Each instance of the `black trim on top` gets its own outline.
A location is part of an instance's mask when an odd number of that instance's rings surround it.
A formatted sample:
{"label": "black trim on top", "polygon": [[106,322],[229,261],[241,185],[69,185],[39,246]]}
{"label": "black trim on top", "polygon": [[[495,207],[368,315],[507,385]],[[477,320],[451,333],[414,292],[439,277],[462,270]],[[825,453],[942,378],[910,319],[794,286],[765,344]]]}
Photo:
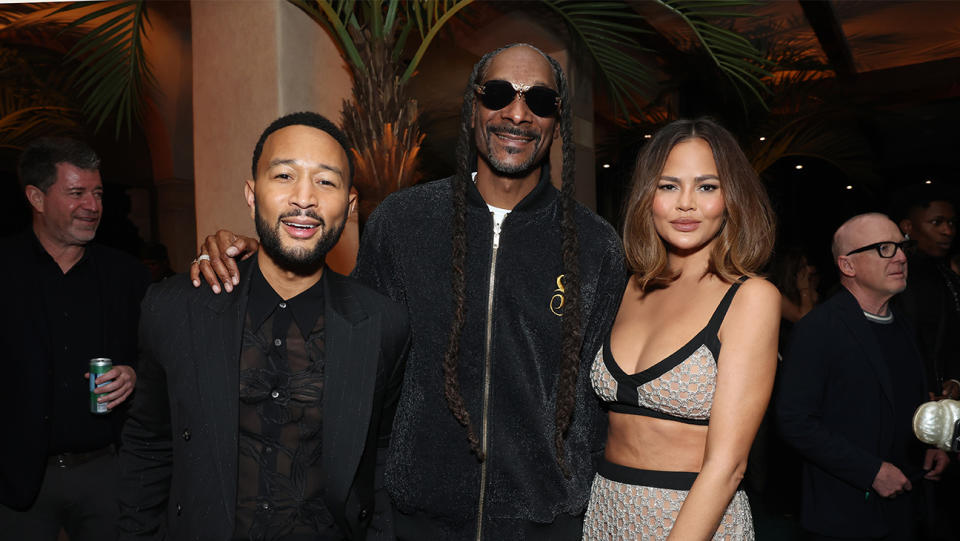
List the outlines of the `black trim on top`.
{"label": "black trim on top", "polygon": [[608,409],[614,412],[626,414],[631,414],[668,420],[694,425],[707,426],[709,423],[709,418],[705,419],[698,419],[681,417],[657,410],[652,409],[642,406],[629,404],[617,401],[619,402],[610,402],[606,403]]}

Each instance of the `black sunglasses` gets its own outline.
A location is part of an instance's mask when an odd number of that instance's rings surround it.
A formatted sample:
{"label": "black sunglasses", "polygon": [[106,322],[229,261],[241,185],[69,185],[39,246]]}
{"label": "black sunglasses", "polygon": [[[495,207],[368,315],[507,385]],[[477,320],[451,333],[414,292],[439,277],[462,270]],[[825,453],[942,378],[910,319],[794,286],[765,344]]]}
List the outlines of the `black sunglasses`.
{"label": "black sunglasses", "polygon": [[870,244],[851,251],[846,254],[846,256],[875,249],[880,257],[885,258],[893,258],[898,248],[906,254],[915,247],[916,241],[909,239],[899,242],[895,242],[889,241]]}
{"label": "black sunglasses", "polygon": [[524,87],[502,80],[491,80],[476,86],[476,90],[484,107],[493,111],[501,110],[511,104],[518,95],[525,101],[528,108],[537,116],[546,118],[555,115],[561,102],[557,91],[545,86],[536,86]]}

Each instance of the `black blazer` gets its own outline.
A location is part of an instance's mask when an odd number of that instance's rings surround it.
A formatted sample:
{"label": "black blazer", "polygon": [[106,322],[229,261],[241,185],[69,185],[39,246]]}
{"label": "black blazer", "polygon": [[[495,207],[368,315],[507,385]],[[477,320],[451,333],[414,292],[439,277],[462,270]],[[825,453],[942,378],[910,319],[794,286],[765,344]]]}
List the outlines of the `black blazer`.
{"label": "black blazer", "polygon": [[[41,486],[47,462],[50,429],[52,384],[50,372],[53,359],[48,338],[58,331],[49,327],[35,279],[44,261],[37,256],[38,242],[29,228],[20,234],[0,240],[0,251],[4,256],[4,264],[0,266],[0,282],[5,289],[0,307],[0,348],[3,371],[8,377],[8,385],[0,394],[0,409],[3,413],[2,430],[6,437],[0,448],[0,504],[22,511],[32,506]],[[118,364],[135,364],[137,356],[137,325],[141,300],[150,282],[148,270],[131,256],[111,248],[91,243],[86,247],[86,255],[95,266],[101,297],[100,312],[87,315],[102,318],[103,354]],[[119,408],[110,414],[118,439],[125,408]],[[87,404],[78,404],[77,408],[86,408]]]}
{"label": "black blazer", "polygon": [[[240,265],[241,282],[232,294],[214,295],[208,288],[194,289],[185,275],[177,275],[150,289],[142,307],[140,365],[136,395],[124,430],[121,454],[121,538],[157,538],[210,540],[229,539],[234,529],[237,485],[239,370],[243,324],[249,292],[252,259]],[[326,352],[322,465],[326,504],[343,532],[351,539],[362,539],[374,515],[375,474],[382,475],[377,454],[385,455],[402,378],[408,337],[407,315],[400,306],[354,280],[325,269],[323,277]],[[384,508],[385,493],[377,493],[377,514],[390,511]]]}
{"label": "black blazer", "polygon": [[[803,462],[801,523],[805,529],[822,535],[868,537],[885,535],[888,531],[879,497],[871,491],[871,486],[883,460],[890,455],[893,442],[893,386],[878,343],[855,298],[844,287],[841,291],[812,311],[795,326],[783,364],[779,389],[776,399],[776,410],[783,438],[800,452]],[[921,386],[924,379],[922,359],[913,347],[917,384]],[[894,325],[904,325],[895,315]]]}

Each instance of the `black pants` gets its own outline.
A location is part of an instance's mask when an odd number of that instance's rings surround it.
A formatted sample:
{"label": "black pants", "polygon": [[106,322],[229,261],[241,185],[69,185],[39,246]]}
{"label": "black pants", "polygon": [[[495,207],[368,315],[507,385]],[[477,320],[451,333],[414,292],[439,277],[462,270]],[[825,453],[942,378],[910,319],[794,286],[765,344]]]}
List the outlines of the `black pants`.
{"label": "black pants", "polygon": [[917,482],[912,491],[905,492],[895,498],[882,500],[882,513],[889,530],[888,534],[882,537],[837,537],[821,535],[808,532],[807,541],[919,541],[923,539],[920,532],[921,511],[924,499]]}
{"label": "black pants", "polygon": [[48,465],[40,492],[33,506],[26,511],[15,511],[0,504],[0,539],[24,541],[55,541],[61,528],[65,530],[71,541],[112,541],[117,539],[118,500],[117,495],[118,462],[115,454],[111,453],[77,466],[62,468],[56,465]]}

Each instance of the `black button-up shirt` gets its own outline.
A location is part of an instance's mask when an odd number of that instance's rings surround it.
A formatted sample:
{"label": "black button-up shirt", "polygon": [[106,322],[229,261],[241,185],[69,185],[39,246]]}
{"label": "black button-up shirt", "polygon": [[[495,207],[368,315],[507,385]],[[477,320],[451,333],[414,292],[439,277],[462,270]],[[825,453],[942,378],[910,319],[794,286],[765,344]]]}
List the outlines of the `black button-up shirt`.
{"label": "black button-up shirt", "polygon": [[[89,383],[83,374],[89,370],[89,359],[105,356],[104,330],[101,283],[98,274],[98,262],[89,249],[65,274],[36,238],[32,236],[37,267],[36,284],[39,295],[37,301],[42,303],[46,332],[42,332],[43,325],[37,325],[37,334],[32,337],[38,348],[46,349],[52,362],[48,366],[49,383],[50,439],[49,453],[82,452],[103,448],[114,441],[111,413],[100,415],[90,413]],[[130,360],[117,360],[117,364],[124,364]]]}
{"label": "black button-up shirt", "polygon": [[323,279],[292,299],[284,300],[272,289],[255,265],[245,319],[240,369],[238,492],[235,539],[344,539],[324,503],[321,466],[324,377],[324,321]]}

